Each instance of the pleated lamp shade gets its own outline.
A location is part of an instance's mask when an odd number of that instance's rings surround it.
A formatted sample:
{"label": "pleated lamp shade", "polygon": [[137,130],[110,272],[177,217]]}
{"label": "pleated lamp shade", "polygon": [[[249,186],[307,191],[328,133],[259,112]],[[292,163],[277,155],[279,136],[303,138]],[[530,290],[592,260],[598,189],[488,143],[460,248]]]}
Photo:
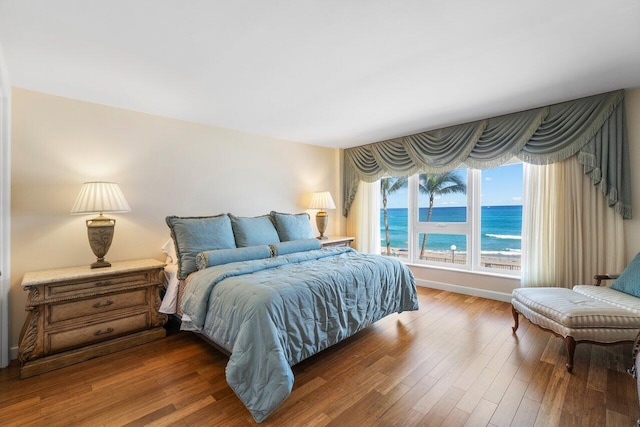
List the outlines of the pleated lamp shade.
{"label": "pleated lamp shade", "polygon": [[131,209],[118,185],[112,182],[85,182],[82,186],[79,194],[71,211],[72,215],[90,214],[99,213],[117,213],[130,212]]}
{"label": "pleated lamp shade", "polygon": [[321,191],[313,193],[309,209],[322,209],[320,210],[329,209],[335,209],[336,207],[329,191]]}

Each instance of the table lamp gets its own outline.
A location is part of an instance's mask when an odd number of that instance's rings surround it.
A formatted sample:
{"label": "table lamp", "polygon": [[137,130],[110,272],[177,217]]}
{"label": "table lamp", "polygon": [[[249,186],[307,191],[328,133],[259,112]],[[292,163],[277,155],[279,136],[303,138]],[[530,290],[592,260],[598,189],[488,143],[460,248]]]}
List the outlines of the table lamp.
{"label": "table lamp", "polygon": [[103,216],[103,213],[119,213],[128,212],[131,210],[122,192],[116,183],[108,182],[86,182],[82,186],[79,194],[71,211],[72,215],[94,214],[98,213],[99,215],[92,219],[86,220],[90,247],[97,258],[97,261],[91,264],[91,268],[99,268],[112,266],[104,258],[110,247],[114,235],[115,219],[111,219]]}
{"label": "table lamp", "polygon": [[313,194],[309,208],[312,209],[319,209],[316,215],[316,222],[318,230],[320,234],[316,239],[323,240],[328,239],[324,235],[328,222],[328,215],[325,209],[334,209],[336,208],[330,192],[326,191],[320,191]]}

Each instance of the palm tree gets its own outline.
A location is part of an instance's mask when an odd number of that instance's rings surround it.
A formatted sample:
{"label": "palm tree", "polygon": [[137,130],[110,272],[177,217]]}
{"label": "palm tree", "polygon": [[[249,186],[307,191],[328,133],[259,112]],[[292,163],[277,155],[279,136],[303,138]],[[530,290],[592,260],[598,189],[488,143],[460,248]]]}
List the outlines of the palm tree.
{"label": "palm tree", "polygon": [[401,177],[397,178],[382,178],[380,186],[382,200],[383,206],[383,212],[385,233],[386,245],[386,254],[390,256],[390,237],[388,220],[387,201],[387,197],[407,185],[407,177]]}
{"label": "palm tree", "polygon": [[[429,208],[426,221],[430,222],[432,215],[435,196],[439,195],[462,194],[466,194],[466,184],[462,178],[455,171],[451,171],[441,174],[421,174],[419,177],[419,189],[420,193],[429,195]],[[424,233],[421,247],[420,258],[424,256],[428,234]]]}

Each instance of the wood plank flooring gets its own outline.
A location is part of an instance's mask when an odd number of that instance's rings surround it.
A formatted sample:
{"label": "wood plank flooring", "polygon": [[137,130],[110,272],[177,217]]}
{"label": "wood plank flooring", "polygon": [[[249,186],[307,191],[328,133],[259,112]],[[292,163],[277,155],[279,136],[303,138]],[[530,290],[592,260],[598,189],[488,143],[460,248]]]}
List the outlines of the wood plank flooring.
{"label": "wood plank flooring", "polygon": [[[522,320],[516,337],[511,332],[512,321],[510,304],[420,287],[420,311],[388,316],[352,338],[294,366],[295,383],[292,395],[261,425],[270,426],[329,425],[338,426],[511,426],[634,426],[640,414],[635,381],[625,371],[631,363],[631,344],[607,347],[584,344],[577,345],[573,375],[564,369],[565,351],[561,340]],[[255,425],[254,420],[225,382],[226,357],[192,334],[174,331],[165,339],[20,381],[17,363],[0,371],[0,425],[41,426],[74,425],[85,426],[182,426]]]}

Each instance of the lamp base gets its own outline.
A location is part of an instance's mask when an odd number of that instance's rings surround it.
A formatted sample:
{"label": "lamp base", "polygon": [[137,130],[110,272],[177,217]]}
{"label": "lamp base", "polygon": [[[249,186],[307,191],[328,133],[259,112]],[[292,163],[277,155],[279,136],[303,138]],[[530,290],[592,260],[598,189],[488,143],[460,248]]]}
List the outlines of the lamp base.
{"label": "lamp base", "polygon": [[100,216],[86,221],[89,243],[94,254],[97,258],[96,262],[91,264],[91,269],[96,268],[111,267],[110,263],[104,259],[111,245],[114,233],[115,221],[116,220],[107,218],[100,214]]}
{"label": "lamp base", "polygon": [[326,211],[320,210],[316,215],[316,223],[320,236],[317,237],[318,240],[324,240],[328,238],[324,235],[328,222],[328,214]]}
{"label": "lamp base", "polygon": [[111,263],[102,259],[96,259],[98,260],[90,265],[90,266],[92,269],[97,268],[110,267],[111,265]]}

